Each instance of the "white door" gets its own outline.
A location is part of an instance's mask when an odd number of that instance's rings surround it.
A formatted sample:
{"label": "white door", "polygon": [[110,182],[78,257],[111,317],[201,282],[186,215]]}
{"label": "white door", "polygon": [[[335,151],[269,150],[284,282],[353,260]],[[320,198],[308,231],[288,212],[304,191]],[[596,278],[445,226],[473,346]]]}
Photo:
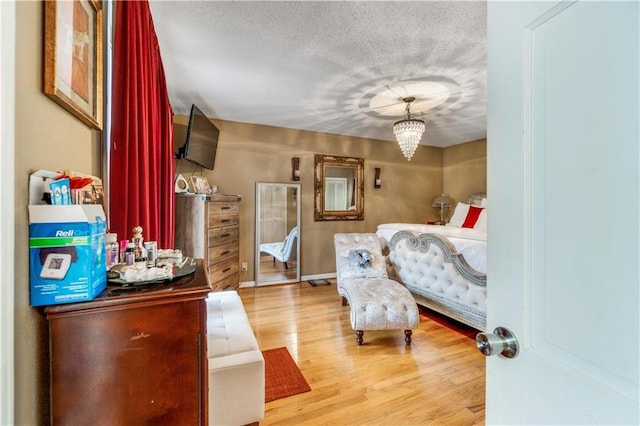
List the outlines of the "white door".
{"label": "white door", "polygon": [[14,389],[14,309],[15,304],[14,285],[15,206],[14,202],[15,184],[15,93],[16,89],[15,68],[16,6],[14,2],[0,2],[0,145],[2,152],[0,159],[0,175],[3,183],[2,192],[3,201],[0,205],[0,267],[0,425],[9,425],[14,423],[15,394]]}
{"label": "white door", "polygon": [[486,424],[640,424],[638,401],[639,329],[639,75],[639,2],[492,2],[488,2],[488,191],[489,197],[488,330],[502,325],[515,333],[521,346],[517,358],[487,357]]}
{"label": "white door", "polygon": [[287,207],[287,188],[278,184],[270,185],[260,185],[260,192],[257,201],[261,205],[260,214],[260,241],[263,243],[282,242],[287,234],[286,226],[287,222],[286,205]]}

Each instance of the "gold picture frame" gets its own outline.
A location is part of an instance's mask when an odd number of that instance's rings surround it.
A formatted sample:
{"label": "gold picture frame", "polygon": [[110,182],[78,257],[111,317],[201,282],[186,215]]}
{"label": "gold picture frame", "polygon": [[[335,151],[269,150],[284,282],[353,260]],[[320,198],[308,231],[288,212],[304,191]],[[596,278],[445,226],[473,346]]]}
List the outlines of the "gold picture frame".
{"label": "gold picture frame", "polygon": [[87,125],[102,131],[103,107],[103,55],[102,10],[99,0],[48,0],[44,2],[44,93]]}

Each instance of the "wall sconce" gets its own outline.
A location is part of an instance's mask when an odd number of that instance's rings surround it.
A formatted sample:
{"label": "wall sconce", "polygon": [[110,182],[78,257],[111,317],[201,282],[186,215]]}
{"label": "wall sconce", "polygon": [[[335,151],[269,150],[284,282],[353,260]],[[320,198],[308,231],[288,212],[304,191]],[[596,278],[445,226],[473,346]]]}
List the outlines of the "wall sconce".
{"label": "wall sconce", "polygon": [[300,158],[296,157],[292,157],[292,180],[294,181],[298,181],[300,180],[300,176],[299,165]]}
{"label": "wall sconce", "polygon": [[375,168],[374,189],[375,188],[381,188],[381,182],[380,175],[381,169],[379,168]]}

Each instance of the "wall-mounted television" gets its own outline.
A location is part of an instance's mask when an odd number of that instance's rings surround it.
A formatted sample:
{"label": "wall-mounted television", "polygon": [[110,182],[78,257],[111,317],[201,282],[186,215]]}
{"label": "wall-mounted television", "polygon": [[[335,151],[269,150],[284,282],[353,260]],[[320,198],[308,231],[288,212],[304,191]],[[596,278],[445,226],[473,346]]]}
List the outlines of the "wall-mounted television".
{"label": "wall-mounted television", "polygon": [[205,168],[213,170],[214,167],[219,135],[219,130],[194,103],[191,108],[190,116],[184,146],[177,151],[176,159],[184,158]]}

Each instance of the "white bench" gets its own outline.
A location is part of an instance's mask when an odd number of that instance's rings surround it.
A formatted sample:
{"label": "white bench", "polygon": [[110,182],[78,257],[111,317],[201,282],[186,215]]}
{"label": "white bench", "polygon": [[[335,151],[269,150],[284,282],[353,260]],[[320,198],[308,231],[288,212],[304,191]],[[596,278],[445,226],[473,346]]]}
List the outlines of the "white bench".
{"label": "white bench", "polygon": [[244,425],[258,422],[264,417],[265,383],[264,360],[240,298],[236,291],[211,292],[206,299],[207,317],[208,395],[208,416],[210,425]]}

